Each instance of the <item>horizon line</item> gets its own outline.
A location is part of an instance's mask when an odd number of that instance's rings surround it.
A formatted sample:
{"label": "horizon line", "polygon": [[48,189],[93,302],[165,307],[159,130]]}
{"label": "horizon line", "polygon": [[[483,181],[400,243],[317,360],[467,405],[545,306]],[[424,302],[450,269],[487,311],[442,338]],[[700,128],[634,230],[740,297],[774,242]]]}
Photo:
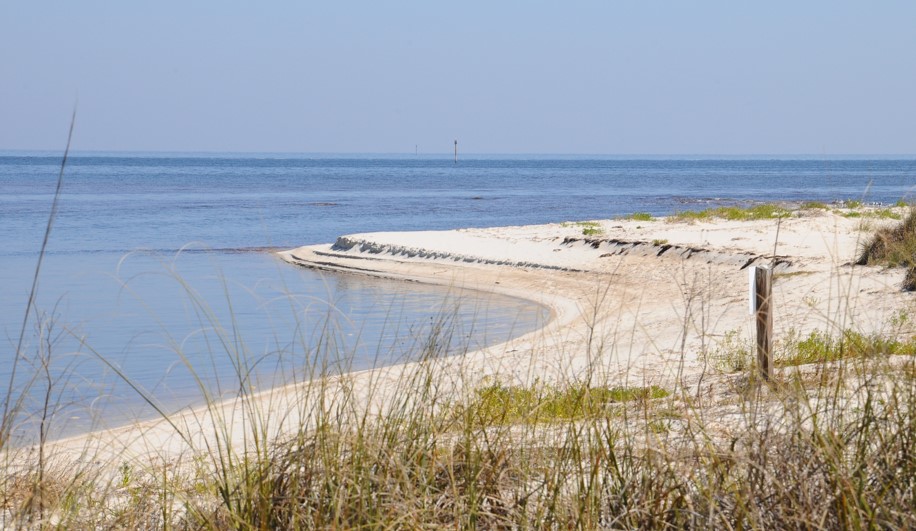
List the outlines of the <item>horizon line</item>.
{"label": "horizon line", "polygon": [[[916,158],[916,153],[730,153],[549,153],[527,152],[469,152],[459,155],[459,163],[462,157],[466,159],[504,157],[534,157],[539,158],[558,157],[567,158],[571,157],[582,158],[592,157],[603,158],[655,159],[662,158],[720,159],[733,158],[796,158],[815,159],[860,158]],[[368,157],[431,158],[453,158],[453,151],[420,153],[402,152],[365,152],[343,151],[338,152],[322,151],[233,151],[187,150],[91,150],[71,150],[71,156],[90,155],[102,156],[137,155],[218,156],[261,155],[271,156],[286,155],[300,157],[355,157],[364,158]],[[11,154],[56,154],[63,151],[55,149],[8,149],[0,148],[0,155]]]}

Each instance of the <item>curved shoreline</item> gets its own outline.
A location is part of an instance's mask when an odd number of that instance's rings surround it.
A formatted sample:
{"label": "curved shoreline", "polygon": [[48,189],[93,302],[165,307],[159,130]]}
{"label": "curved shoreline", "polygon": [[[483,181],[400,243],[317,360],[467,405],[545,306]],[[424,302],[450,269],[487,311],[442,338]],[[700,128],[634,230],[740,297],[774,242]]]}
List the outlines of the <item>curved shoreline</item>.
{"label": "curved shoreline", "polygon": [[[187,453],[187,443],[173,426],[209,425],[210,430],[202,430],[193,438],[204,447],[218,421],[212,420],[215,411],[219,417],[235,417],[242,406],[238,399],[224,399],[210,405],[205,404],[187,407],[170,415],[168,420],[160,417],[132,422],[120,426],[87,432],[49,441],[48,445],[57,452],[72,455],[78,462],[89,447],[93,447],[92,460],[105,462],[104,455],[134,458],[152,453],[158,458],[175,458]],[[300,258],[291,260],[292,251],[273,251],[289,264],[340,274],[357,274],[372,277],[476,291],[484,294],[493,293],[530,302],[548,310],[549,316],[541,326],[520,336],[488,346],[482,349],[456,354],[455,357],[484,356],[484,352],[506,350],[510,345],[527,341],[549,328],[563,326],[558,320],[562,315],[570,319],[577,309],[573,301],[557,297],[535,296],[530,292],[503,285],[499,281],[483,286],[477,281],[418,274],[406,274],[394,271],[362,269],[339,263],[306,262]],[[418,362],[402,362],[361,369],[340,374],[316,375],[317,379],[359,381],[370,382],[387,372],[409,372]],[[270,404],[269,409],[277,411],[277,400],[287,401],[311,382],[306,381],[287,384],[255,392],[246,397],[246,402]],[[247,434],[233,426],[236,440],[244,439]],[[30,446],[8,448],[9,453],[27,451]],[[287,431],[281,424],[273,435],[280,436]]]}
{"label": "curved shoreline", "polygon": [[[304,247],[278,253],[284,260],[305,267],[441,285],[524,298],[550,308],[552,314],[543,327],[506,342],[435,361],[443,393],[464,393],[493,377],[511,383],[564,381],[598,370],[608,381],[671,382],[675,376],[689,380],[705,371],[698,355],[705,343],[748,324],[745,296],[748,260],[773,259],[774,240],[782,264],[774,292],[778,304],[777,331],[808,330],[832,322],[855,322],[864,329],[879,329],[891,314],[912,301],[912,295],[899,293],[895,271],[848,267],[860,239],[856,220],[834,214],[783,220],[781,229],[774,220],[687,223],[610,220],[596,222],[603,233],[600,238],[583,238],[581,227],[557,225],[407,233],[380,233],[344,236],[335,243]],[[253,413],[269,419],[268,440],[282,437],[302,422],[300,394],[315,382],[304,381],[180,412],[171,416],[51,442],[54,451],[81,461],[105,462],[153,458],[167,461],[207,449],[215,436],[243,446],[250,437],[245,427]],[[367,409],[378,408],[399,392],[398,379],[413,370],[420,361],[374,368],[323,378],[327,385],[347,385]],[[702,313],[714,320],[698,335],[692,331],[693,300],[702,301]]]}

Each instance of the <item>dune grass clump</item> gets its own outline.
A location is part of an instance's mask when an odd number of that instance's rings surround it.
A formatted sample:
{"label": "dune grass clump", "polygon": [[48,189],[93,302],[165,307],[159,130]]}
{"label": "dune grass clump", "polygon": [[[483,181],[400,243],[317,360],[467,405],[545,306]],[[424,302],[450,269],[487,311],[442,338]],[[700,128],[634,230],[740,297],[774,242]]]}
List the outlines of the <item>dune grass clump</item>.
{"label": "dune grass clump", "polygon": [[885,227],[878,229],[872,237],[866,241],[856,262],[857,265],[879,265],[887,267],[903,267],[907,269],[903,285],[903,289],[907,291],[916,291],[916,209],[911,209],[901,222],[891,227]]}
{"label": "dune grass clump", "polygon": [[600,223],[596,221],[579,221],[570,223],[568,222],[561,223],[561,227],[568,227],[573,226],[581,228],[581,233],[586,236],[595,236],[603,234],[603,230]]}
{"label": "dune grass clump", "polygon": [[468,405],[458,409],[462,415],[468,415],[484,426],[523,423],[554,422],[560,420],[586,419],[611,414],[608,408],[611,404],[642,400],[649,400],[667,397],[670,392],[658,386],[638,387],[615,386],[611,387],[595,387],[582,384],[564,387],[544,386],[507,386],[497,383],[477,389],[474,397]]}
{"label": "dune grass clump", "polygon": [[706,209],[699,211],[685,211],[677,212],[671,217],[675,220],[682,221],[702,221],[715,218],[736,221],[745,221],[777,218],[791,216],[791,211],[781,206],[775,204],[767,203],[747,207],[727,206]]}
{"label": "dune grass clump", "polygon": [[774,362],[776,366],[790,366],[835,361],[843,359],[898,355],[916,355],[916,338],[903,341],[895,339],[879,334],[864,334],[855,330],[847,329],[837,337],[833,337],[822,331],[812,331],[808,336],[794,344],[783,353],[775,358]]}
{"label": "dune grass clump", "polygon": [[708,356],[711,360],[714,367],[718,370],[726,373],[741,372],[750,370],[756,360],[754,352],[754,346],[751,340],[742,337],[738,330],[730,330],[724,334],[722,338]]}
{"label": "dune grass clump", "polygon": [[654,217],[650,213],[646,212],[635,212],[621,218],[625,220],[640,221],[653,221]]}
{"label": "dune grass clump", "polygon": [[[867,334],[848,328],[837,335],[832,335],[825,331],[815,330],[803,337],[794,329],[788,330],[782,338],[777,338],[772,361],[776,367],[784,367],[836,361],[845,359],[870,358],[898,355],[916,355],[916,336],[906,339],[898,339],[884,334],[876,333]],[[749,371],[756,365],[756,346],[750,338],[742,337],[738,330],[733,330],[726,333],[709,355],[715,368],[726,373],[732,373]]]}
{"label": "dune grass clump", "polygon": [[890,208],[879,208],[881,209],[876,209],[869,214],[872,216],[881,219],[887,219],[900,220],[904,217],[896,209]]}
{"label": "dune grass clump", "polygon": [[601,235],[603,232],[603,230],[600,223],[592,221],[581,221],[576,223],[576,227],[577,226],[582,228],[582,234],[586,236],[592,236]]}
{"label": "dune grass clump", "polygon": [[830,208],[825,203],[818,201],[806,201],[801,204],[800,208],[804,210],[827,210]]}

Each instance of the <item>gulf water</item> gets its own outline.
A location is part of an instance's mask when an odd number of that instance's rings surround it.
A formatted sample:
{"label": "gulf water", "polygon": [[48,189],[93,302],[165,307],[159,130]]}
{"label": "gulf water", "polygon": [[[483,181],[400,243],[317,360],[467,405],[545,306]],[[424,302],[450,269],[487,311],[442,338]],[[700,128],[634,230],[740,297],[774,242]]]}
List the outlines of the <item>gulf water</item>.
{"label": "gulf water", "polygon": [[[33,392],[25,395],[22,435],[26,439],[43,404],[43,381],[52,380],[53,432],[59,435],[109,426],[155,414],[140,395],[154,400],[167,412],[202,401],[204,392],[215,398],[235,395],[240,377],[258,389],[307,377],[305,366],[317,363],[332,371],[353,370],[407,360],[418,355],[435,329],[450,330],[440,343],[449,354],[500,342],[538,328],[549,317],[545,308],[514,298],[347,275],[317,273],[281,263],[268,251],[334,241],[339,234],[533,224],[614,217],[638,211],[659,215],[716,205],[768,201],[861,201],[887,204],[914,198],[916,161],[911,158],[768,158],[467,157],[457,163],[446,157],[253,154],[163,154],[87,153],[71,155],[65,170],[62,193],[39,280],[37,303],[25,323],[24,360],[14,363],[36,262],[50,212],[62,154],[0,152],[0,391],[13,379],[13,396],[34,377]],[[51,361],[47,372],[36,361],[38,352]]]}

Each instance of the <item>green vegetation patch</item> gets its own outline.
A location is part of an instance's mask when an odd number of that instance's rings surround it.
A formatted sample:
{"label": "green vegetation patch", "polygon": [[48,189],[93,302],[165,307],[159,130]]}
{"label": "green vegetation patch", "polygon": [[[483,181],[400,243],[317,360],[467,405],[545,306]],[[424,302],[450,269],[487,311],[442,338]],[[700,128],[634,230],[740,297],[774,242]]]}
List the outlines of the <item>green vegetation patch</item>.
{"label": "green vegetation patch", "polygon": [[622,218],[626,220],[641,221],[652,221],[654,220],[653,216],[649,213],[645,212],[635,212],[631,214]]}
{"label": "green vegetation patch", "polygon": [[[837,336],[833,336],[824,331],[813,331],[802,338],[795,329],[791,329],[781,338],[776,338],[777,343],[774,349],[774,366],[783,367],[835,361],[845,359],[893,355],[916,355],[916,337],[905,340],[898,340],[878,333],[866,334],[853,330],[847,329]],[[741,337],[738,330],[728,331],[711,354],[711,359],[715,368],[724,372],[739,372],[751,370],[756,363],[756,347],[752,339]],[[897,318],[898,324],[907,318]]]}
{"label": "green vegetation patch", "polygon": [[901,220],[903,216],[896,210],[892,208],[883,208],[881,209],[877,209],[871,212],[870,216],[879,218],[884,219],[888,219]]}
{"label": "green vegetation patch", "polygon": [[888,267],[907,267],[907,272],[903,286],[903,290],[912,291],[916,290],[916,208],[910,210],[904,219],[899,223],[893,226],[880,228],[875,233],[864,245],[856,264],[861,265],[880,265]]}
{"label": "green vegetation patch", "polygon": [[602,234],[603,230],[599,222],[591,221],[582,221],[574,223],[576,226],[582,228],[582,234],[586,236],[594,236]]}
{"label": "green vegetation patch", "polygon": [[738,330],[732,330],[725,333],[723,338],[712,352],[710,356],[713,366],[718,370],[729,373],[750,370],[755,362],[754,351],[754,346],[749,339],[742,338]]}
{"label": "green vegetation patch", "polygon": [[692,211],[676,212],[672,218],[676,220],[687,221],[695,221],[708,220],[714,218],[739,221],[744,221],[777,218],[791,216],[791,211],[784,207],[774,204],[768,203],[748,207],[728,206],[707,209],[700,211]]}
{"label": "green vegetation patch", "polygon": [[576,222],[564,222],[559,225],[564,228],[573,227],[580,227],[582,230],[582,234],[586,236],[594,236],[603,234],[603,230],[600,223],[596,221],[580,221]]}
{"label": "green vegetation patch", "polygon": [[871,357],[881,355],[916,355],[916,339],[901,341],[876,334],[866,335],[856,331],[847,329],[838,337],[833,337],[822,331],[814,331],[779,355],[774,360],[775,366],[792,366],[854,358]]}
{"label": "green vegetation patch", "polygon": [[665,398],[669,395],[668,391],[658,386],[640,387],[591,387],[582,385],[560,388],[548,386],[507,386],[497,383],[476,390],[473,400],[461,413],[472,418],[474,424],[484,426],[507,424],[532,423],[591,418],[607,414],[609,404]]}
{"label": "green vegetation patch", "polygon": [[825,203],[817,201],[808,201],[801,204],[800,207],[801,209],[810,210],[827,210],[830,208]]}

